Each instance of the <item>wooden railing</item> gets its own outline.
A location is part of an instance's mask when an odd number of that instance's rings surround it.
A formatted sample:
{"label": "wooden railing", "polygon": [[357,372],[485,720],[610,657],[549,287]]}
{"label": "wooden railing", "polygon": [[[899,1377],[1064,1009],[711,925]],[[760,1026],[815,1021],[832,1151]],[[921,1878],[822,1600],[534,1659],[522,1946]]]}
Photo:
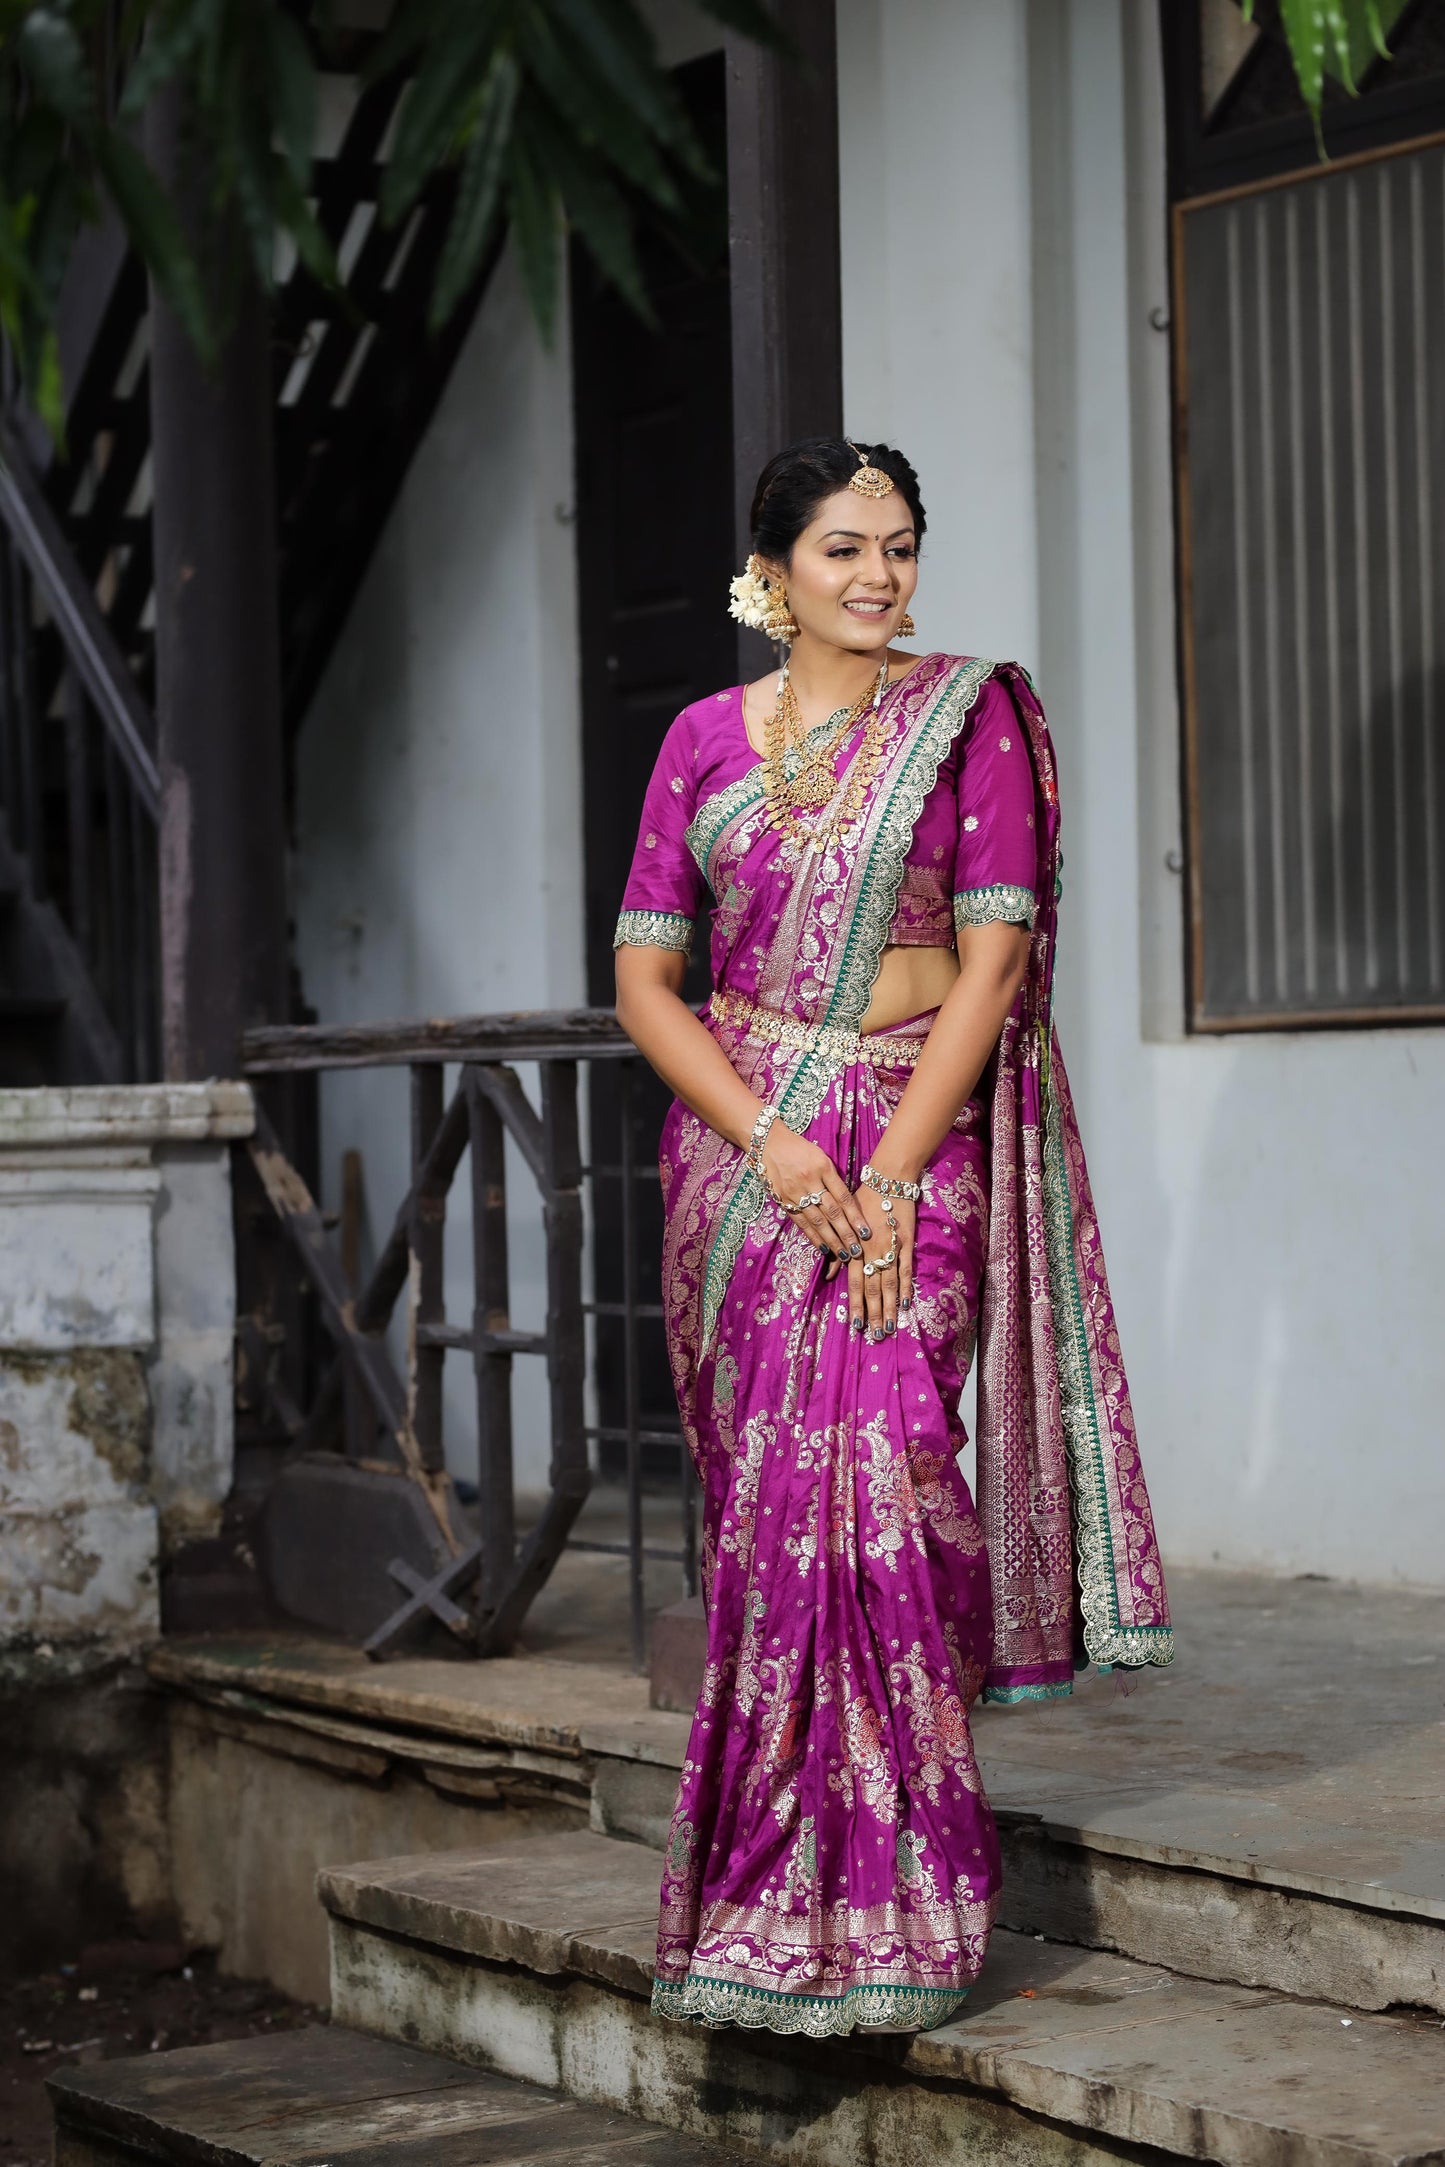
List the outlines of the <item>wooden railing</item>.
{"label": "wooden railing", "polygon": [[83,1064],[96,1080],[151,1080],[159,1074],[159,940],[156,841],[160,796],[153,720],[26,456],[17,430],[0,428],[0,812],[5,840],[24,868],[28,904],[57,913],[65,940],[48,944],[53,993],[69,1004],[84,1037]]}
{"label": "wooden railing", "polygon": [[[505,1654],[566,1545],[627,1556],[633,1660],[643,1667],[647,1560],[680,1563],[689,1594],[696,1586],[695,1494],[677,1426],[643,1423],[639,1388],[643,1333],[661,1334],[661,1305],[641,1301],[637,1190],[658,1180],[654,1151],[639,1151],[632,1096],[639,1060],[609,1010],[477,1016],[416,1024],[258,1028],[245,1039],[244,1071],[256,1079],[307,1071],[405,1066],[411,1071],[410,1185],[365,1285],[357,1285],[343,1262],[343,1246],[263,1116],[250,1151],[266,1194],[318,1303],[330,1348],[308,1408],[288,1389],[286,1351],[274,1325],[251,1317],[240,1331],[248,1390],[266,1395],[296,1454],[330,1451],[360,1462],[381,1438],[399,1473],[420,1489],[436,1522],[446,1562],[428,1578],[398,1558],[390,1568],[405,1597],[367,1638],[368,1653],[386,1655],[430,1612],[476,1655]],[[505,1139],[511,1138],[536,1183],[545,1233],[547,1318],[541,1332],[517,1331],[512,1323]],[[542,1515],[518,1540],[511,1376],[518,1355],[545,1361],[549,1389],[551,1462]],[[475,1375],[477,1526],[461,1541],[443,1427],[443,1365],[455,1354],[468,1355]],[[465,1154],[471,1153],[473,1308],[465,1322],[448,1317],[442,1264],[448,1198]],[[593,1444],[624,1447],[628,1504],[627,1542],[580,1541],[574,1531],[593,1481]],[[617,1158],[583,1163],[579,1095],[581,1067],[590,1062],[617,1064],[620,1114]],[[620,1323],[625,1351],[621,1421],[588,1423],[588,1319]],[[677,1549],[645,1546],[642,1526],[645,1447],[677,1453],[681,1532]],[[592,1297],[585,1292],[588,1187],[610,1180],[621,1184],[621,1253]],[[400,1300],[406,1299],[405,1373],[394,1363],[383,1336]],[[529,1099],[516,1067],[538,1065],[539,1104]]]}

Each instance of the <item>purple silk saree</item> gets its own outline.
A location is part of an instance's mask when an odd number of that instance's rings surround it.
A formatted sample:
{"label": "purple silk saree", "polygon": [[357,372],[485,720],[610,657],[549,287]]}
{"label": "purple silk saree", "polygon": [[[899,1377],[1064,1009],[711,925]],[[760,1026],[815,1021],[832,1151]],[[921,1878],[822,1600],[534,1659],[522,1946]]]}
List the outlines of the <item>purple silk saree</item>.
{"label": "purple silk saree", "polygon": [[[1011,1702],[1068,1693],[1075,1667],[1166,1663],[1172,1654],[1167,1605],[1082,1150],[1050,1015],[1058,862],[1058,803],[1052,747],[1031,685],[1017,666],[931,655],[886,694],[894,734],[860,832],[805,856],[766,826],[759,773],[734,693],[685,711],[663,744],[617,938],[684,948],[707,881],[713,893],[713,998],[703,1017],[744,1079],[856,1182],[906,1084],[931,1017],[859,1034],[885,944],[952,940],[954,923],[1031,922],[1030,970],[985,1078],[930,1161],[917,1220],[914,1304],[885,1342],[851,1332],[845,1291],[732,1146],[676,1101],[663,1131],[665,1321],[684,1430],[704,1490],[703,1568],[709,1655],[665,1859],[654,2004],[666,2015],[816,2034],[935,2026],[954,2012],[982,1964],[999,1888],[998,1842],[974,1757],[967,1712],[977,1697]],[[957,1405],[977,1340],[980,1361],[976,1507],[956,1459],[966,1440]]]}

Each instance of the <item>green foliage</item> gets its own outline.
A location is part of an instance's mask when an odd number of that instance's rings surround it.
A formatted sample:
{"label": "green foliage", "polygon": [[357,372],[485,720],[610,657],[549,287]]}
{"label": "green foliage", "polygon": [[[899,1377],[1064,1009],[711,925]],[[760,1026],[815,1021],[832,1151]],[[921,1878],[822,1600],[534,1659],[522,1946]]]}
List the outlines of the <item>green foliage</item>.
{"label": "green foliage", "polygon": [[[1280,14],[1299,87],[1314,124],[1321,157],[1324,153],[1321,119],[1325,74],[1333,76],[1351,95],[1357,94],[1357,79],[1372,57],[1390,58],[1386,35],[1402,12],[1407,0],[1279,0]],[[1239,0],[1245,21],[1253,20],[1254,0]]]}
{"label": "green foliage", "polygon": [[[204,356],[216,351],[243,270],[271,291],[286,242],[321,281],[335,282],[335,256],[311,204],[320,58],[330,9],[298,0],[93,0],[0,0],[0,324],[31,398],[58,439],[65,412],[54,327],[60,289],[80,228],[113,212]],[[564,236],[575,229],[607,275],[644,314],[648,308],[633,233],[640,203],[673,221],[683,237],[700,188],[717,186],[635,0],[396,0],[367,70],[371,80],[408,75],[382,186],[381,217],[395,226],[443,172],[455,175],[452,213],[435,274],[430,313],[434,328],[447,321],[500,236],[511,236],[534,318],[545,339],[554,328]],[[141,148],[141,120],[155,95],[173,89],[186,120],[175,171],[163,185]],[[778,45],[783,41],[762,0],[698,0],[729,30]]]}

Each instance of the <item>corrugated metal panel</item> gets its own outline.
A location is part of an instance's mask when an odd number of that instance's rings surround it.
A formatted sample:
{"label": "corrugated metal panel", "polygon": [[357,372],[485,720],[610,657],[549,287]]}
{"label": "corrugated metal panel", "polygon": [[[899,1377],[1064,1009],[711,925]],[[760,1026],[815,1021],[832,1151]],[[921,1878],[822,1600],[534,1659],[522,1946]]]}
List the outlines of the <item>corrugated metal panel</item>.
{"label": "corrugated metal panel", "polygon": [[1193,1014],[1199,1027],[1445,1011],[1445,480],[1445,144],[1435,142],[1177,209],[1181,485],[1193,931]]}

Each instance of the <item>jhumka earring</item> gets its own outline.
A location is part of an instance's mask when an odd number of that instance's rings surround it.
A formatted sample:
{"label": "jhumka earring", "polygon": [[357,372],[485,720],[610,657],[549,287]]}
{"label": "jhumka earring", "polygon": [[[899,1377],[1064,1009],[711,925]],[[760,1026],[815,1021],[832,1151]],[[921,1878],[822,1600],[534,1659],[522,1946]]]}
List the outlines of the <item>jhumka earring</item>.
{"label": "jhumka earring", "polygon": [[798,637],[799,629],[792,617],[785,588],[780,581],[775,588],[770,585],[767,610],[762,630],[775,642],[790,643]]}
{"label": "jhumka earring", "polygon": [[910,613],[905,612],[896,629],[896,637],[906,639],[914,637],[917,629],[914,621]]}
{"label": "jhumka earring", "polygon": [[849,477],[848,484],[849,488],[862,495],[872,499],[880,499],[892,493],[895,486],[893,479],[882,470],[870,464],[865,453],[851,440],[844,439],[860,461],[858,469]]}

